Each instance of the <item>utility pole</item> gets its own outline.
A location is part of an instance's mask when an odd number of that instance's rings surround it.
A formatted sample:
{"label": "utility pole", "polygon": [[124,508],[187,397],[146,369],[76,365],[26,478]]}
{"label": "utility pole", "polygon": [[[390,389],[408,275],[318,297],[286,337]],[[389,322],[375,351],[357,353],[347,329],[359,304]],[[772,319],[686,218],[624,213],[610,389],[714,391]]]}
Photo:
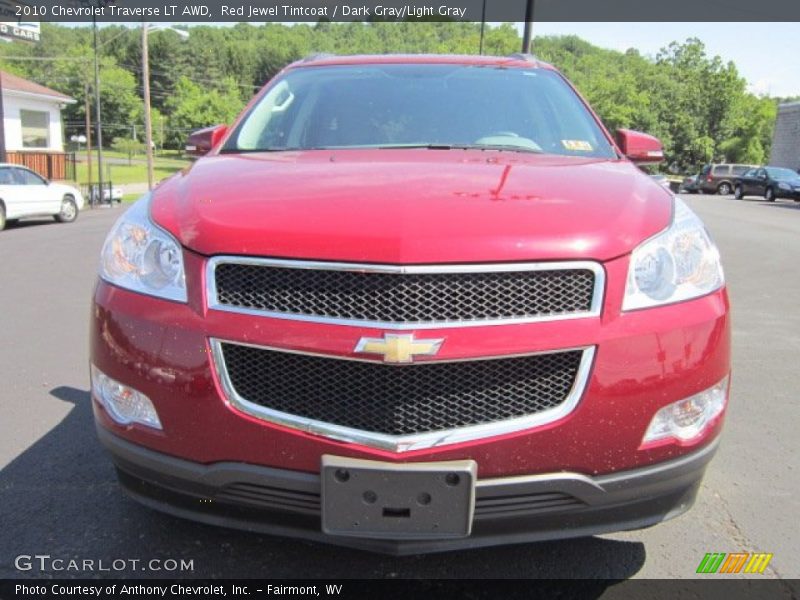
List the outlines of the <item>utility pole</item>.
{"label": "utility pole", "polygon": [[91,108],[89,92],[90,88],[88,81],[85,84],[85,120],[86,142],[87,169],[88,179],[91,194],[92,173],[93,167],[92,153],[91,120]]}
{"label": "utility pole", "polygon": [[479,54],[482,55],[484,54],[484,40],[486,20],[486,4],[487,0],[483,0],[482,9],[482,13],[480,33]]}
{"label": "utility pole", "polygon": [[99,62],[98,49],[98,34],[96,17],[93,16],[94,63],[95,95],[96,125],[97,157],[98,155],[98,185],[99,193],[97,200],[102,203],[103,199],[103,161],[102,148],[103,144],[102,135],[102,119],[101,115]]}
{"label": "utility pole", "polygon": [[526,8],[524,29],[523,34],[522,53],[528,54],[531,53],[532,45],[532,30],[534,15],[534,4],[535,0],[526,0]]}
{"label": "utility pole", "polygon": [[145,140],[147,165],[148,189],[152,190],[154,183],[154,170],[152,140],[151,108],[150,87],[149,62],[148,23],[142,22],[142,67],[144,106]]}
{"label": "utility pole", "polygon": [[2,73],[0,70],[0,162],[6,163],[7,159],[5,138],[4,115],[3,102],[2,77]]}
{"label": "utility pole", "polygon": [[[146,155],[147,161],[148,187],[152,190],[154,183],[154,162],[152,124],[152,116],[150,86],[149,51],[148,33],[151,28],[146,22],[143,22],[141,39],[142,43],[142,67],[145,135]],[[161,25],[152,26],[153,30],[164,29],[168,29],[176,33],[180,38],[185,39],[190,35],[187,31]],[[160,123],[161,141],[163,148],[163,119]]]}

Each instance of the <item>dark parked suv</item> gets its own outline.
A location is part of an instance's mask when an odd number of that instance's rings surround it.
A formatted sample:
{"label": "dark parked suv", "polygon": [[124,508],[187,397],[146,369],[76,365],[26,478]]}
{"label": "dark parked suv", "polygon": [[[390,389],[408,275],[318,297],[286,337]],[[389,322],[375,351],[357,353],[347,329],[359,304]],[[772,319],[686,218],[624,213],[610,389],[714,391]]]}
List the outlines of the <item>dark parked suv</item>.
{"label": "dark parked suv", "polygon": [[734,189],[734,182],[736,178],[742,176],[747,170],[758,167],[755,165],[728,164],[708,164],[703,167],[698,178],[699,188],[703,193],[727,195],[732,193]]}

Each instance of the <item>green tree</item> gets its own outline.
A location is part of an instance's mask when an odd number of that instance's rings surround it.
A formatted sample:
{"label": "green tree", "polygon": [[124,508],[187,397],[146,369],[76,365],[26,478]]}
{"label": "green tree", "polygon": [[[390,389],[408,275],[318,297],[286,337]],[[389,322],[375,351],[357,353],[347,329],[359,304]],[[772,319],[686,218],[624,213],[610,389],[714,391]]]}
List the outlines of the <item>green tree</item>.
{"label": "green tree", "polygon": [[[651,59],[632,49],[622,52],[599,48],[575,36],[536,37],[533,51],[542,59],[556,65],[576,86],[611,130],[622,127],[644,130],[662,139],[667,159],[664,167],[676,172],[688,172],[713,159],[756,163],[768,160],[777,99],[750,95],[734,64],[708,54],[702,42],[693,38],[670,44]],[[364,23],[238,24],[232,27],[191,26],[189,39],[183,40],[173,31],[157,31],[150,35],[151,102],[154,109],[154,139],[160,147],[162,130],[168,147],[182,147],[187,133],[197,128],[231,120],[251,95],[287,64],[311,53],[478,53],[481,29],[477,23],[445,22],[384,22],[376,20]],[[0,64],[3,68],[63,92],[79,101],[66,107],[63,114],[68,134],[83,132],[85,97],[95,98],[91,29],[43,23],[41,44],[14,42],[0,45]],[[99,30],[101,49],[101,103],[107,139],[132,135],[132,130],[143,131],[140,30],[110,25]],[[485,28],[485,53],[503,56],[519,51],[520,37],[511,23]],[[3,60],[4,55],[37,60]]]}
{"label": "green tree", "polygon": [[165,108],[168,112],[170,129],[166,139],[172,147],[182,147],[188,134],[193,130],[212,125],[232,122],[243,107],[244,102],[237,83],[229,77],[221,81],[219,89],[208,89],[193,82],[185,77],[178,79],[174,94],[167,100]]}
{"label": "green tree", "polygon": [[111,146],[113,150],[126,154],[128,157],[129,165],[132,165],[133,155],[140,154],[144,151],[145,144],[135,139],[127,137],[118,137],[114,138]]}

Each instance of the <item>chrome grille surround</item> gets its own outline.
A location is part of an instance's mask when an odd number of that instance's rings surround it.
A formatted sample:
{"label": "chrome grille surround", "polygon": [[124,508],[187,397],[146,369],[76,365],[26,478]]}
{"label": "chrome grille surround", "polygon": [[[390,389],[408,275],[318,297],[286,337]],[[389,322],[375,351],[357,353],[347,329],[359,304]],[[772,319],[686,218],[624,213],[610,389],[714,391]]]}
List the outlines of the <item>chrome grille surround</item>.
{"label": "chrome grille surround", "polygon": [[[310,322],[380,328],[395,330],[482,326],[551,321],[595,317],[600,314],[605,286],[605,271],[599,263],[590,261],[474,264],[468,265],[391,265],[290,260],[233,256],[217,256],[208,260],[206,268],[206,285],[208,308],[215,310],[259,316]],[[222,265],[243,265],[247,267],[263,267],[275,270],[288,269],[325,272],[344,272],[385,276],[419,275],[424,276],[439,275],[456,277],[472,274],[484,279],[529,272],[540,274],[545,277],[557,272],[576,271],[590,271],[593,276],[593,288],[586,298],[588,305],[584,309],[563,311],[555,310],[534,314],[503,316],[487,318],[454,319],[444,318],[421,320],[377,320],[265,309],[234,304],[220,298],[216,274],[217,267]],[[474,286],[478,289],[482,286],[492,293],[491,285],[479,284]],[[467,304],[473,300],[467,298]]]}
{"label": "chrome grille surround", "polygon": [[[399,453],[442,446],[516,432],[550,423],[566,416],[575,409],[587,384],[595,351],[594,346],[512,356],[484,357],[454,361],[431,361],[400,366],[383,364],[375,361],[350,358],[333,357],[322,354],[289,351],[272,347],[258,346],[211,338],[209,343],[216,374],[224,392],[226,402],[233,407],[252,416],[279,425],[345,442],[356,443],[375,448]],[[321,421],[273,409],[248,400],[238,393],[231,380],[225,361],[223,344],[246,346],[263,350],[323,358],[333,361],[353,361],[373,364],[376,368],[397,369],[413,369],[425,364],[441,364],[449,362],[463,362],[488,361],[566,352],[581,351],[582,355],[570,391],[561,403],[547,410],[509,419],[443,430],[402,435],[393,435],[368,431]]]}

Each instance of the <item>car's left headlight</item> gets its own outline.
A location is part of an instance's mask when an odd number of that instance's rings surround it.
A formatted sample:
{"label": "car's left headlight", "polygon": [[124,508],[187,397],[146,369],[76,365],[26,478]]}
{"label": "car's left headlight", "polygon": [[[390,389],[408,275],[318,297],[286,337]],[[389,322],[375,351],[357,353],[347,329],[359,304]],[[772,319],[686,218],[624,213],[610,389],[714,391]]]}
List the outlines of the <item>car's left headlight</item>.
{"label": "car's left headlight", "polygon": [[778,185],[779,188],[783,190],[791,190],[791,186],[787,183],[783,182],[779,182]]}
{"label": "car's left headlight", "polygon": [[678,302],[706,295],[722,287],[724,279],[719,253],[700,218],[677,196],[674,200],[674,211],[672,223],[667,229],[639,245],[632,253],[622,311],[639,309]]}
{"label": "car's left headlight", "polygon": [[106,239],[101,253],[100,276],[110,283],[137,292],[166,299],[182,302],[187,302],[182,248],[178,242],[167,232],[154,224],[149,215],[150,196],[146,195],[131,206],[117,221]]}

